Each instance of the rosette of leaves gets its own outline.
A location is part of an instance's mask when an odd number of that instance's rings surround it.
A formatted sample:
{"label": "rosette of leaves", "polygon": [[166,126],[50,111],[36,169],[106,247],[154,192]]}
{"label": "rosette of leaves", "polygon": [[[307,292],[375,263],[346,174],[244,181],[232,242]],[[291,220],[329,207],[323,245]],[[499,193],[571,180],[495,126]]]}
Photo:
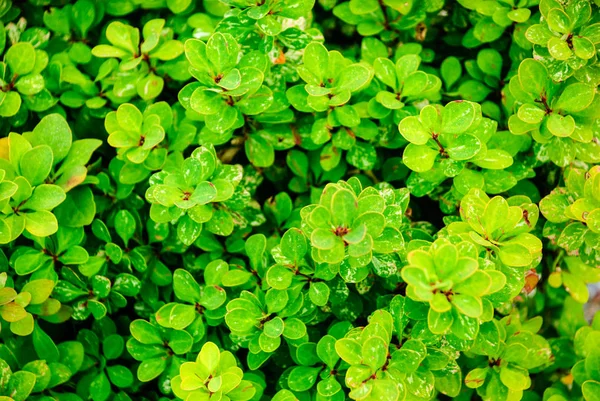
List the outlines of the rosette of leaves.
{"label": "rosette of leaves", "polygon": [[167,149],[159,146],[165,137],[165,129],[170,127],[171,118],[170,109],[166,103],[160,102],[146,108],[143,114],[136,106],[128,103],[120,105],[116,111],[108,113],[105,120],[105,127],[109,135],[107,141],[110,145],[116,148],[118,157],[124,160],[127,164],[122,168],[130,170],[121,174],[128,178],[124,183],[134,184],[147,178],[151,171],[159,170],[164,164],[167,156]]}
{"label": "rosette of leaves", "polygon": [[[515,191],[519,188],[530,184],[529,179],[535,178],[535,155],[526,152],[531,149],[532,138],[526,135],[515,135],[507,130],[496,132],[485,145],[489,158],[478,163],[483,166],[489,166],[493,168],[481,168],[469,163],[457,175],[452,178],[451,186],[449,190],[441,195],[439,202],[440,209],[447,214],[451,214],[459,207],[461,199],[473,188],[483,189],[487,194],[494,195],[510,191]],[[447,178],[443,171],[433,169],[426,173],[411,174],[406,184],[412,195],[419,197],[428,194],[434,198],[448,185],[444,182]],[[507,165],[510,161],[512,157],[512,164],[503,169],[495,169],[499,165]],[[538,196],[534,191],[525,193],[533,198]]]}
{"label": "rosette of leaves", "polygon": [[271,254],[275,260],[276,264],[270,267],[266,274],[266,281],[272,289],[279,290],[285,290],[302,288],[307,290],[307,295],[311,302],[317,306],[322,307],[328,303],[332,291],[328,282],[336,277],[336,272],[329,269],[322,269],[317,265],[314,266],[310,261],[306,259],[309,254],[309,247],[306,238],[300,229],[292,228],[283,233],[280,244],[272,249]]}
{"label": "rosette of leaves", "polygon": [[256,67],[266,67],[266,63],[262,63],[258,60],[265,58],[261,54],[250,53],[244,58],[240,59],[240,46],[231,34],[214,33],[206,43],[196,39],[190,39],[185,42],[185,53],[190,65],[190,74],[199,81],[189,84],[180,91],[179,98],[183,106],[202,116],[208,129],[218,134],[222,134],[244,126],[244,116],[252,116],[266,112],[273,103],[273,93],[269,87],[263,84],[265,77],[264,71]]}
{"label": "rosette of leaves", "polygon": [[185,354],[191,351],[193,343],[193,337],[186,331],[163,328],[155,323],[140,319],[135,319],[129,326],[132,337],[128,339],[126,346],[127,350],[135,360],[141,362],[137,369],[137,379],[143,382],[148,382],[158,377],[164,392],[170,392],[163,385],[176,376],[180,366],[185,360]]}
{"label": "rosette of leaves", "polygon": [[482,2],[475,0],[458,0],[462,6],[479,14],[478,18],[474,18],[474,27],[469,30],[463,39],[463,45],[470,47],[475,47],[483,43],[492,42],[500,38],[507,28],[515,24],[526,23],[529,19],[532,13],[530,8],[538,5],[539,0],[495,0]]}
{"label": "rosette of leaves", "polygon": [[6,171],[5,177],[16,183],[17,189],[4,211],[10,221],[10,236],[16,238],[24,230],[33,235],[43,237],[56,233],[59,224],[71,227],[80,227],[92,223],[95,211],[95,205],[91,189],[84,184],[93,181],[88,175],[88,164],[94,151],[102,144],[100,140],[88,138],[73,141],[71,129],[65,119],[60,114],[48,114],[32,130],[21,134],[11,133],[8,137],[0,139],[0,168]]}
{"label": "rosette of leaves", "polygon": [[499,320],[494,320],[486,324],[485,330],[482,328],[475,346],[470,352],[486,356],[474,358],[478,363],[474,364],[475,368],[470,371],[465,378],[466,387],[477,389],[477,393],[483,398],[492,400],[515,399],[522,399],[524,391],[531,387],[530,370],[536,371],[550,363],[552,355],[550,345],[545,338],[537,334],[542,324],[542,318],[535,318],[525,322],[521,322],[518,317],[511,315]]}
{"label": "rosette of leaves", "polygon": [[204,319],[204,315],[215,320],[220,322],[225,313],[225,307],[221,308],[227,299],[227,295],[225,290],[217,285],[206,285],[202,288],[196,281],[191,273],[183,269],[177,269],[173,274],[173,288],[176,299],[182,302],[171,302],[167,303],[156,312],[155,317],[158,324],[164,327],[179,330],[186,329],[193,337],[195,342],[200,341],[206,333]]}
{"label": "rosette of leaves", "polygon": [[254,20],[261,33],[268,36],[277,36],[285,30],[284,25],[286,19],[296,20],[300,18],[308,16],[314,5],[314,0],[265,0],[262,4],[246,0],[224,0],[223,4],[239,9],[240,13],[237,17],[240,21],[247,17]]}
{"label": "rosette of leaves", "polygon": [[[54,105],[56,101],[45,87],[45,80],[41,73],[46,67],[48,63],[48,56],[45,51],[36,48],[29,42],[18,42],[9,47],[4,56],[4,62],[0,62],[0,117],[11,117],[20,112],[26,116],[28,110],[40,112],[45,111]],[[25,103],[25,108],[21,109],[21,104]]]}
{"label": "rosette of leaves", "polygon": [[501,149],[487,149],[486,143],[495,135],[497,123],[489,119],[482,117],[480,104],[467,101],[453,101],[444,106],[427,106],[421,109],[419,116],[410,116],[403,119],[399,125],[399,130],[402,135],[409,143],[404,150],[403,157],[404,164],[415,173],[428,173],[435,177],[435,174],[453,177],[459,174],[469,162],[481,168],[496,170],[503,169],[512,165],[513,159],[508,152]]}
{"label": "rosette of leaves", "polygon": [[[49,236],[58,230],[58,222],[51,210],[64,201],[66,196],[63,190],[56,185],[43,183],[47,176],[40,175],[38,170],[33,171],[25,167],[24,171],[16,171],[23,174],[15,177],[13,181],[2,181],[6,194],[11,194],[2,200],[2,217],[0,242],[8,243],[16,239],[25,231],[33,235],[41,237]],[[51,168],[52,158],[52,151],[47,145],[34,148],[23,138],[17,134],[11,134],[9,141],[19,143],[24,151],[20,159],[27,158],[30,154],[44,167]],[[50,157],[44,160],[37,157],[43,154]],[[15,164],[20,167],[20,160],[14,160]]]}
{"label": "rosette of leaves", "polygon": [[88,35],[97,25],[101,21],[104,11],[100,4],[89,0],[78,0],[71,4],[66,4],[63,8],[51,7],[43,13],[43,17],[44,25],[56,34],[53,39],[56,42],[55,46],[64,46],[64,52],[66,52],[70,60],[77,64],[88,64],[92,59],[92,50],[89,44]]}
{"label": "rosette of leaves", "polygon": [[539,215],[539,209],[530,199],[523,195],[511,197],[507,199],[497,196],[491,199],[482,191],[478,189],[472,189],[461,201],[460,213],[462,222],[453,222],[448,227],[448,233],[461,235],[465,240],[470,241],[482,247],[492,254],[495,261],[510,267],[534,267],[540,262],[542,246],[540,238],[530,233],[536,226]]}
{"label": "rosette of leaves", "polygon": [[173,393],[180,399],[186,400],[191,399],[199,399],[212,400],[227,399],[233,401],[246,401],[252,399],[256,391],[252,382],[244,379],[244,372],[237,366],[237,362],[233,354],[228,351],[221,352],[215,343],[207,342],[203,346],[198,355],[195,362],[184,362],[179,369],[179,375],[173,377],[172,382]]}
{"label": "rosette of leaves", "polygon": [[540,5],[540,11],[543,17],[540,22],[529,27],[526,32],[526,38],[535,45],[533,50],[546,59],[553,79],[558,80],[563,80],[588,63],[596,54],[596,46],[600,41],[600,26],[593,17],[592,4],[588,1],[569,1],[564,3],[554,0],[541,0]]}
{"label": "rosette of leaves", "polygon": [[59,226],[57,233],[48,237],[40,237],[30,236],[34,243],[34,247],[21,247],[11,255],[11,261],[16,273],[20,275],[24,275],[33,274],[32,278],[41,277],[49,278],[53,280],[58,278],[55,269],[63,265],[81,265],[87,263],[89,256],[87,250],[81,246],[84,239],[84,230],[81,228],[70,228],[63,226]]}
{"label": "rosette of leaves", "polygon": [[72,317],[76,320],[86,320],[90,315],[97,319],[101,319],[111,313],[128,305],[127,297],[135,297],[141,290],[141,281],[134,275],[127,273],[120,273],[115,275],[112,280],[107,277],[98,274],[90,277],[81,277],[70,268],[65,266],[60,270],[60,278],[55,287],[53,294],[56,299],[72,308]]}
{"label": "rosette of leaves", "polygon": [[594,121],[598,118],[597,105],[600,100],[595,94],[594,87],[582,82],[570,82],[558,84],[549,79],[547,69],[540,61],[532,59],[526,59],[519,64],[518,74],[511,78],[509,85],[510,92],[515,98],[517,102],[515,106],[516,113],[509,117],[508,124],[512,133],[518,135],[530,132],[535,141],[542,144],[539,152],[556,164],[564,167],[573,161],[576,157],[586,162],[596,162],[599,156],[590,147],[595,135],[593,128]]}
{"label": "rosette of leaves", "polygon": [[[321,43],[312,42],[305,49],[303,55],[303,64],[298,67],[298,73],[306,84],[291,87],[287,92],[287,96],[293,106],[301,111],[313,110],[319,112],[332,111],[334,118],[350,127],[358,125],[360,118],[358,111],[351,107],[344,107],[350,100],[353,93],[358,91],[366,86],[372,77],[372,73],[367,66],[358,63],[354,63],[337,51],[328,51]],[[346,124],[355,120],[359,121],[355,124]]]}
{"label": "rosette of leaves", "polygon": [[13,288],[8,286],[9,282],[6,273],[0,273],[0,313],[1,321],[9,323],[10,331],[14,334],[21,336],[27,336],[33,332],[34,328],[34,314],[41,317],[46,317],[58,313],[61,307],[60,302],[49,298],[54,288],[54,283],[52,280],[44,279],[31,280],[22,287],[19,293]]}
{"label": "rosette of leaves", "polygon": [[393,327],[393,317],[384,310],[378,310],[372,316],[369,324],[364,327],[353,329],[343,338],[336,341],[335,349],[340,358],[350,366],[346,369],[345,384],[350,390],[349,397],[354,400],[360,400],[373,401],[379,399],[394,401],[404,399],[406,395],[406,387],[404,379],[397,371],[388,369],[391,358],[390,345]]}
{"label": "rosette of leaves", "polygon": [[434,3],[414,1],[404,2],[393,0],[384,0],[381,3],[375,0],[364,1],[352,0],[337,4],[333,10],[334,15],[345,23],[356,26],[357,32],[362,36],[369,36],[380,35],[384,41],[390,41],[402,34],[402,31],[409,31],[425,20],[427,12],[437,12],[441,7],[439,3]]}
{"label": "rosette of leaves", "polygon": [[297,299],[301,302],[288,303],[287,297],[280,291],[271,291],[268,296],[262,293],[260,298],[245,290],[240,293],[240,297],[227,302],[227,313],[225,317],[225,322],[232,334],[232,340],[236,343],[249,349],[247,359],[249,367],[254,370],[261,366],[282,345],[282,338],[294,344],[306,336],[307,330],[305,323],[296,317],[294,317],[302,306],[301,297]]}
{"label": "rosette of leaves", "polygon": [[588,170],[576,167],[568,168],[565,173],[564,178],[565,187],[558,187],[540,201],[540,209],[547,221],[544,229],[546,237],[550,235],[556,238],[556,244],[570,253],[579,253],[585,262],[595,265],[600,249],[599,241],[600,237],[600,166],[594,166]]}
{"label": "rosette of leaves", "polygon": [[292,368],[287,379],[287,383],[290,389],[296,392],[301,392],[309,390],[316,384],[316,390],[320,397],[333,401],[344,400],[345,396],[342,386],[339,380],[342,371],[347,367],[337,354],[335,347],[337,338],[330,334],[321,337],[317,343],[311,342],[307,342],[299,345],[296,349],[295,355],[300,365]]}
{"label": "rosette of leaves", "polygon": [[77,393],[80,397],[90,399],[94,401],[106,401],[113,394],[120,389],[129,388],[134,384],[134,376],[129,368],[118,362],[125,350],[125,341],[123,337],[115,332],[117,327],[113,324],[104,323],[99,333],[86,329],[79,331],[76,339],[84,346],[85,352],[84,362],[81,368],[82,375],[77,384]]}
{"label": "rosette of leaves", "polygon": [[445,238],[439,238],[428,247],[414,250],[408,253],[408,265],[403,267],[401,271],[403,280],[408,284],[406,291],[407,296],[416,301],[428,302],[430,307],[427,318],[429,330],[435,334],[445,334],[449,332],[453,335],[463,339],[474,340],[468,336],[473,334],[464,328],[478,325],[478,321],[487,321],[494,317],[494,304],[484,296],[501,290],[507,281],[503,273],[497,270],[484,270],[479,265],[477,248],[469,242],[462,242],[455,245]]}
{"label": "rosette of leaves", "polygon": [[185,245],[190,245],[197,239],[204,228],[212,233],[225,236],[231,234],[234,228],[234,213],[248,205],[249,200],[241,187],[236,191],[243,175],[241,166],[222,164],[217,157],[214,147],[207,145],[196,149],[176,168],[171,171],[163,170],[153,175],[150,180],[150,186],[146,193],[146,199],[151,203],[150,214],[151,219],[158,223],[169,223],[176,224],[177,236]]}
{"label": "rosette of leaves", "polygon": [[[336,184],[331,183],[326,186],[322,193],[318,203],[304,207],[301,211],[302,223],[302,230],[310,239],[312,250],[312,258],[318,263],[339,264],[347,257],[351,267],[358,268],[368,265],[373,259],[375,254],[390,254],[400,250],[404,242],[393,216],[401,206],[387,207],[385,198],[374,188],[353,187],[349,184],[358,181],[345,182],[341,181]],[[386,220],[391,217],[390,223]]]}
{"label": "rosette of leaves", "polygon": [[174,39],[174,31],[170,28],[165,28],[165,19],[152,19],[145,24],[142,30],[142,38],[141,42],[139,29],[118,21],[111,22],[106,28],[105,35],[110,45],[103,44],[95,46],[92,50],[92,54],[96,57],[105,58],[115,58],[120,59],[119,70],[124,71],[133,71],[128,80],[131,85],[135,85],[138,95],[145,100],[151,100],[160,95],[164,86],[164,77],[158,73],[162,63],[177,59],[184,51],[183,44],[179,41]]}
{"label": "rosette of leaves", "polygon": [[[383,107],[384,109],[393,110],[395,122],[399,122],[401,117],[410,115],[411,114],[402,110],[407,103],[413,103],[431,96],[430,93],[435,93],[441,88],[441,80],[436,76],[419,70],[421,59],[419,55],[415,54],[407,54],[398,58],[395,63],[387,58],[378,58],[373,62],[373,66],[375,77],[383,84],[381,89],[376,96],[369,101],[369,108],[379,110]],[[372,113],[377,115],[377,117],[385,117],[383,110],[381,113]]]}
{"label": "rosette of leaves", "polygon": [[490,117],[497,121],[502,120],[502,113],[499,106],[493,101],[489,100],[485,100],[491,93],[500,90],[502,75],[503,59],[500,53],[494,49],[482,49],[477,54],[476,59],[469,59],[464,61],[464,67],[467,73],[463,76],[462,66],[460,60],[456,57],[452,56],[448,57],[441,63],[440,70],[441,77],[444,82],[447,96],[457,97],[474,102],[481,102],[482,112],[484,116]]}

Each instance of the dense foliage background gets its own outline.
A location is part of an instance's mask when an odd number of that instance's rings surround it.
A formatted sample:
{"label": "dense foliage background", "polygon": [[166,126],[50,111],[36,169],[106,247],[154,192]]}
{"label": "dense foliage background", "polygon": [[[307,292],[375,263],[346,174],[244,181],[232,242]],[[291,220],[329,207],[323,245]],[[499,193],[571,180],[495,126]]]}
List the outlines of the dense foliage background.
{"label": "dense foliage background", "polygon": [[516,401],[600,401],[600,296],[594,284],[600,282],[600,127],[599,0],[85,0],[0,0],[0,221],[0,401],[125,401],[129,400],[244,401],[397,401],[455,400]]}

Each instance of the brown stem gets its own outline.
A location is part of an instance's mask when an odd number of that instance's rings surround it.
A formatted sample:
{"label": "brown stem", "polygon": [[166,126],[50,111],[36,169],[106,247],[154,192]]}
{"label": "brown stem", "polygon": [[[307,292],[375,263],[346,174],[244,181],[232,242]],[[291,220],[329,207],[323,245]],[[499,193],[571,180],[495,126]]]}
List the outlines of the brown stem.
{"label": "brown stem", "polygon": [[438,139],[439,135],[437,133],[433,133],[432,136],[432,138],[436,143],[439,149],[439,152],[442,156],[443,157],[447,158],[448,156],[448,155],[445,149]]}

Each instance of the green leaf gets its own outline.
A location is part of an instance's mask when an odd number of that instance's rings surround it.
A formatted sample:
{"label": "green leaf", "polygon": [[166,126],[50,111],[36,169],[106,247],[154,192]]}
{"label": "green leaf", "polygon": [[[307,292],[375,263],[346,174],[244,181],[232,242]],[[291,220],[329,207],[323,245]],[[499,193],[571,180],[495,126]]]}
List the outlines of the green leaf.
{"label": "green leaf", "polygon": [[501,54],[497,51],[493,49],[483,49],[478,53],[477,58],[477,64],[480,69],[486,74],[500,79],[503,62]]}
{"label": "green leaf", "polygon": [[285,267],[280,265],[274,265],[267,271],[266,278],[267,282],[272,288],[277,289],[284,290],[288,289],[292,282],[294,275],[292,271]]}
{"label": "green leaf", "polygon": [[501,246],[498,253],[500,258],[505,265],[512,266],[525,266],[529,265],[532,261],[532,257],[529,251],[525,246],[515,243],[512,244]]}
{"label": "green leaf", "polygon": [[441,63],[440,70],[441,75],[447,90],[451,88],[458,80],[462,74],[462,68],[459,60],[455,57],[452,56],[447,58]]}
{"label": "green leaf", "polygon": [[227,325],[232,331],[245,332],[249,331],[254,328],[257,323],[258,323],[256,318],[248,313],[245,309],[240,308],[228,311],[225,317],[225,321]]}
{"label": "green leaf", "polygon": [[27,42],[20,42],[10,46],[4,57],[5,61],[12,73],[21,76],[28,74],[33,71],[36,61],[36,54],[35,49],[31,43]]}
{"label": "green leaf", "polygon": [[113,365],[106,368],[107,373],[111,383],[120,388],[124,388],[129,387],[134,383],[134,379],[133,375],[129,369],[124,366],[120,365]]}
{"label": "green leaf", "polygon": [[66,198],[65,192],[58,186],[50,184],[43,184],[37,186],[33,191],[32,195],[23,205],[23,209],[27,209],[37,211],[50,211],[62,203]]}
{"label": "green leaf", "polygon": [[42,75],[38,74],[29,74],[17,80],[15,87],[20,94],[25,95],[34,95],[40,92],[44,89],[45,85],[44,79]]}
{"label": "green leaf", "polygon": [[106,30],[106,36],[110,43],[115,46],[126,51],[132,55],[136,54],[138,50],[139,38],[139,30],[123,23],[118,21],[114,21],[109,24]]}
{"label": "green leaf", "polygon": [[448,154],[452,159],[461,161],[464,160],[468,160],[472,158],[480,152],[482,145],[479,139],[473,135],[463,134],[464,135],[459,135],[451,139],[445,149]]}
{"label": "green leaf", "polygon": [[366,85],[370,78],[369,70],[365,67],[359,64],[355,64],[345,68],[342,70],[336,84],[337,89],[341,91],[345,91],[346,90],[352,92],[356,91],[365,85]]}
{"label": "green leaf", "polygon": [[56,345],[49,335],[47,334],[36,324],[32,335],[32,339],[34,348],[38,356],[39,357],[49,362],[57,362],[60,356],[58,347]]}
{"label": "green leaf", "polygon": [[287,257],[296,263],[300,261],[305,255],[308,249],[307,244],[306,238],[300,230],[292,228],[286,231],[282,237],[280,245],[282,253]]}
{"label": "green leaf", "polygon": [[163,90],[164,86],[164,79],[161,77],[151,73],[142,79],[137,82],[136,86],[137,92],[140,97],[145,100],[150,100],[154,99],[160,95]]}
{"label": "green leaf", "polygon": [[36,279],[28,282],[21,290],[21,292],[29,292],[31,296],[30,304],[35,305],[41,304],[46,301],[52,292],[55,283],[51,280],[43,279]]}
{"label": "green leaf", "polygon": [[245,143],[245,148],[246,154],[251,163],[257,167],[270,167],[273,163],[275,159],[275,152],[272,144],[260,135],[250,135],[248,139]]}
{"label": "green leaf", "polygon": [[51,149],[54,156],[54,165],[63,160],[69,152],[72,142],[72,135],[71,130],[66,120],[60,114],[49,114],[43,118],[34,128],[33,132],[25,136],[34,147],[40,145],[48,145]]}
{"label": "green leaf", "polygon": [[[5,94],[3,99],[0,103],[0,117],[11,117],[18,113],[20,109],[22,101],[20,95],[16,92],[12,91]],[[0,100],[2,96],[0,93]]]}
{"label": "green leaf", "polygon": [[429,131],[422,125],[418,118],[414,116],[410,116],[405,118],[400,122],[399,127],[400,132],[405,139],[412,143],[416,145],[424,145],[431,139],[431,135]]}
{"label": "green leaf", "polygon": [[562,116],[552,112],[545,122],[548,129],[553,135],[560,137],[568,137],[572,135],[575,130],[576,126],[575,121],[572,116]]}
{"label": "green leaf", "polygon": [[343,338],[336,341],[335,345],[335,349],[340,358],[351,365],[357,365],[362,363],[362,348],[361,344],[357,341],[353,339],[347,338]]}
{"label": "green leaf", "polygon": [[331,202],[331,210],[336,211],[332,215],[333,224],[339,227],[350,227],[357,216],[358,210],[358,203],[355,195],[348,190],[343,189],[336,192],[333,196]]}
{"label": "green leaf", "polygon": [[306,327],[304,323],[300,320],[296,318],[288,318],[285,322],[285,328],[284,326],[283,336],[291,340],[296,340],[302,338],[306,333]]}
{"label": "green leaf", "polygon": [[288,379],[288,385],[291,390],[300,392],[302,391],[306,391],[313,387],[318,377],[318,375],[322,368],[315,367],[297,366],[291,370]]}
{"label": "green leaf", "polygon": [[162,339],[160,332],[155,326],[144,320],[139,319],[132,321],[129,328],[133,337],[137,340],[143,344],[161,344],[163,340]]}
{"label": "green leaf", "polygon": [[284,328],[284,323],[282,319],[276,316],[274,319],[267,321],[264,325],[264,331],[263,329],[264,334],[270,337],[275,338],[281,336],[283,332]]}
{"label": "green leaf", "polygon": [[582,384],[582,392],[584,397],[586,401],[596,401],[600,400],[600,382],[589,380]]}
{"label": "green leaf", "polygon": [[[312,42],[305,48],[303,56],[304,67],[298,71],[306,82],[318,85],[326,80],[329,64],[329,56],[326,48],[321,44],[317,42]],[[301,71],[306,70],[307,74]]]}
{"label": "green leaf", "polygon": [[309,288],[309,298],[315,305],[319,306],[323,306],[327,304],[329,297],[330,291],[329,287],[326,283],[322,282],[312,282]]}
{"label": "green leaf", "polygon": [[166,369],[167,365],[167,359],[163,357],[157,357],[142,361],[137,370],[137,375],[138,379],[142,382],[149,382],[157,377]]}
{"label": "green leaf", "polygon": [[476,388],[480,387],[484,384],[486,377],[488,373],[488,368],[477,368],[470,371],[467,375],[465,379],[465,383],[468,388]]}
{"label": "green leaf", "polygon": [[181,300],[189,303],[194,304],[200,301],[201,291],[200,287],[192,275],[187,271],[183,269],[176,269],[173,275],[173,289],[177,297]]}
{"label": "green leaf", "polygon": [[528,389],[531,385],[531,381],[527,370],[517,366],[509,365],[500,369],[500,378],[503,384],[512,390],[524,390]]}
{"label": "green leaf", "polygon": [[518,75],[519,81],[523,89],[537,98],[545,89],[546,83],[546,78],[548,75],[548,71],[541,62],[533,59],[525,59],[520,64],[518,70]]}
{"label": "green leaf", "polygon": [[415,145],[411,143],[404,149],[403,160],[407,167],[416,172],[425,172],[431,170],[437,157],[439,152],[424,145]]}
{"label": "green leaf", "polygon": [[8,385],[7,391],[11,396],[14,401],[25,401],[29,396],[35,384],[36,380],[36,375],[33,373],[21,370],[14,373],[13,374]]}
{"label": "green leaf", "polygon": [[370,337],[364,341],[362,347],[362,351],[363,363],[371,367],[374,371],[382,367],[387,359],[388,351],[388,345],[385,340],[380,337]]}
{"label": "green leaf", "polygon": [[125,210],[121,210],[116,214],[114,222],[115,226],[115,230],[120,237],[123,241],[127,247],[129,240],[133,237],[135,230],[136,226],[135,221],[133,217],[129,211]]}
{"label": "green leaf", "polygon": [[58,223],[56,218],[51,212],[44,210],[39,210],[41,211],[36,211],[25,214],[25,230],[34,235],[40,237],[46,237],[55,233],[58,229]]}
{"label": "green leaf", "polygon": [[432,333],[437,334],[445,334],[450,328],[454,320],[452,316],[451,312],[437,312],[430,308],[428,315],[427,322],[428,320],[428,326]]}
{"label": "green leaf", "polygon": [[447,104],[442,111],[442,132],[450,134],[459,134],[468,130],[474,123],[476,116],[476,112],[475,108],[471,102],[463,101],[454,101]]}
{"label": "green leaf", "polygon": [[393,62],[386,58],[377,58],[373,63],[374,72],[376,77],[388,86],[396,89],[397,84],[396,75],[396,68]]}
{"label": "green leaf", "polygon": [[572,113],[579,112],[587,108],[593,101],[595,94],[593,88],[586,84],[582,83],[574,83],[565,87],[565,88],[554,106],[555,109],[563,110],[568,113]]}
{"label": "green leaf", "polygon": [[206,46],[206,52],[208,59],[215,68],[217,72],[224,72],[231,68],[237,63],[239,48],[237,43],[231,35],[227,34],[216,33],[211,36]]}
{"label": "green leaf", "polygon": [[199,353],[197,361],[205,367],[207,372],[212,373],[216,371],[219,366],[220,356],[220,351],[217,345],[211,342],[206,342],[203,346]]}
{"label": "green leaf", "polygon": [[69,191],[66,198],[53,212],[61,224],[70,227],[80,227],[91,224],[96,213],[96,204],[94,200],[94,196],[91,190],[88,186],[80,186]]}
{"label": "green leaf", "polygon": [[462,295],[454,295],[452,299],[452,305],[456,307],[461,313],[467,316],[475,318],[480,317],[483,312],[482,304],[480,299],[470,295]]}

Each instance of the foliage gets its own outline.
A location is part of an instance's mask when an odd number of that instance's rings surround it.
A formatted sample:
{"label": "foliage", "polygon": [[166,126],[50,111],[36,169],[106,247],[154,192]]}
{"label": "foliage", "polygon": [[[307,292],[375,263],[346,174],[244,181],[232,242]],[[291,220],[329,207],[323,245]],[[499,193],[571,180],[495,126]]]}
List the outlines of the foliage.
{"label": "foliage", "polygon": [[168,401],[348,401],[600,401],[600,130],[600,0],[116,0],[0,0],[0,401]]}

